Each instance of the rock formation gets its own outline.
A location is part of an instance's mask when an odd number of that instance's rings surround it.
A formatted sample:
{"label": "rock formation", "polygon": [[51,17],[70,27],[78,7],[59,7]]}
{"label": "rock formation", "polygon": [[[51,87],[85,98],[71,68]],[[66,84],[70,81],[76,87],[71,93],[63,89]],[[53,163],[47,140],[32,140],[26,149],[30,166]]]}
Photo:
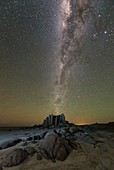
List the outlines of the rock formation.
{"label": "rock formation", "polygon": [[58,127],[66,126],[68,123],[69,122],[65,120],[65,117],[63,113],[60,115],[54,115],[52,114],[45,118],[47,119],[44,119],[43,124],[43,128],[50,128],[53,127],[51,128]]}

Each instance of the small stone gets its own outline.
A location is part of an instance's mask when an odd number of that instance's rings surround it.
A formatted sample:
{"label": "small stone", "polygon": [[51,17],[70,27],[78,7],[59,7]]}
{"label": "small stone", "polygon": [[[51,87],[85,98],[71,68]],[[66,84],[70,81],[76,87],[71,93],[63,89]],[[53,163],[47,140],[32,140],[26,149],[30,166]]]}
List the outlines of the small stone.
{"label": "small stone", "polygon": [[28,144],[28,142],[25,142],[21,145],[23,146],[27,146]]}
{"label": "small stone", "polygon": [[41,139],[39,134],[38,136],[37,134],[37,140],[40,140]]}
{"label": "small stone", "polygon": [[26,147],[24,150],[30,155],[34,154],[36,151],[33,147]]}
{"label": "small stone", "polygon": [[33,140],[37,140],[37,136],[35,136],[34,135]]}
{"label": "small stone", "polygon": [[42,160],[42,156],[38,154],[37,155],[37,160]]}
{"label": "small stone", "polygon": [[34,138],[30,137],[26,139],[28,140],[29,141],[30,141]]}
{"label": "small stone", "polygon": [[25,133],[25,135],[29,135],[29,133]]}

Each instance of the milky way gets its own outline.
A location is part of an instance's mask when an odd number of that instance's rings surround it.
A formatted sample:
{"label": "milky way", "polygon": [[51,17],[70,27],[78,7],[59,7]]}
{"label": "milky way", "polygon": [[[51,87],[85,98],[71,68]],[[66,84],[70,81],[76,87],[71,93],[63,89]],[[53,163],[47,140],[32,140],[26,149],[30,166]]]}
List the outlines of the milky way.
{"label": "milky way", "polygon": [[55,98],[54,102],[55,108],[55,112],[57,113],[59,112],[61,107],[65,100],[65,96],[67,92],[69,76],[70,76],[70,69],[76,61],[80,59],[81,53],[81,48],[83,40],[83,37],[88,25],[88,21],[89,19],[92,15],[92,9],[91,11],[93,4],[90,0],[63,0],[61,4],[61,11],[62,9],[61,16],[62,19],[61,26],[62,24],[61,29],[62,34],[60,52],[60,58],[57,70],[57,78],[55,82]]}

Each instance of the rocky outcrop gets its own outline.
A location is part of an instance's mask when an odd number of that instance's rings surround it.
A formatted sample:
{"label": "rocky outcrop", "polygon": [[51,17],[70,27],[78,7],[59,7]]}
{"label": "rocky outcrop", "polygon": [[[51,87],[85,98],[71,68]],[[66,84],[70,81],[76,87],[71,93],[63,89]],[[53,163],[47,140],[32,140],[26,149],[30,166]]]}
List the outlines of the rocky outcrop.
{"label": "rocky outcrop", "polygon": [[60,115],[54,115],[52,114],[47,117],[46,118],[43,122],[43,126],[42,124],[43,128],[47,128],[52,127],[52,128],[57,127],[67,126],[65,125],[68,124],[68,121],[65,120],[65,117],[63,113]]}

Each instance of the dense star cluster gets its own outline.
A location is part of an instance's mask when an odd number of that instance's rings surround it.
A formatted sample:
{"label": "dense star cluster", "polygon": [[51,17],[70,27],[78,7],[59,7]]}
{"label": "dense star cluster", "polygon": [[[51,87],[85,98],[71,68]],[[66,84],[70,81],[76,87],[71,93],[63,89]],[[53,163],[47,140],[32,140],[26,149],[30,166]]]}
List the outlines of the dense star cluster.
{"label": "dense star cluster", "polygon": [[7,1],[1,0],[0,3],[0,115],[1,117],[0,124],[7,125],[14,125],[33,124],[38,121],[40,122],[45,115],[52,113],[62,112],[66,113],[67,119],[76,123],[87,122],[99,122],[110,121],[114,119],[113,114],[114,108],[113,104],[114,96],[114,49],[114,4],[113,0],[108,1],[106,0],[54,0],[11,0]]}

